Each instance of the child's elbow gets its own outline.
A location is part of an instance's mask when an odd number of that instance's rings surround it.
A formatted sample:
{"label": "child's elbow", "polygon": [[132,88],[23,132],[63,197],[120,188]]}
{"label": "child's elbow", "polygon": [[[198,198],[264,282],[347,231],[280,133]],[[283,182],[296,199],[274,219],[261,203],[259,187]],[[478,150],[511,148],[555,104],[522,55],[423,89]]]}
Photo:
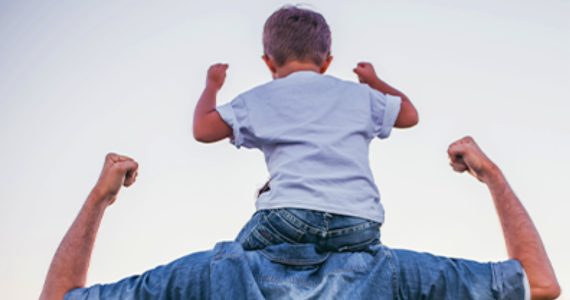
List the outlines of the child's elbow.
{"label": "child's elbow", "polygon": [[413,127],[419,123],[419,117],[416,111],[412,112],[414,113],[409,113],[405,115],[401,116],[399,116],[395,123],[394,127],[403,129],[404,128],[409,128]]}
{"label": "child's elbow", "polygon": [[210,143],[214,141],[209,137],[209,135],[202,131],[195,128],[194,127],[193,133],[194,139],[199,142],[204,143]]}
{"label": "child's elbow", "polygon": [[417,112],[416,110],[410,118],[409,123],[409,127],[407,128],[412,127],[418,124],[419,122],[419,116]]}

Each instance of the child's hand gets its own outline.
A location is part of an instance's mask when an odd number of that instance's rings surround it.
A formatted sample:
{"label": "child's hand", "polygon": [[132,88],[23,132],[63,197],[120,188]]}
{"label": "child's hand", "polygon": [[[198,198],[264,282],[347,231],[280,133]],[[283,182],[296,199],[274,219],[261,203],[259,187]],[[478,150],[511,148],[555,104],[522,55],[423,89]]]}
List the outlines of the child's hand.
{"label": "child's hand", "polygon": [[353,72],[357,74],[360,82],[362,83],[369,84],[371,83],[378,78],[372,65],[372,64],[364,62],[359,62],[354,70],[353,68]]}
{"label": "child's hand", "polygon": [[221,89],[224,83],[226,76],[226,70],[228,69],[229,65],[227,64],[223,64],[219,63],[219,64],[212,65],[209,69],[207,75],[207,80],[206,85],[214,88],[217,90]]}

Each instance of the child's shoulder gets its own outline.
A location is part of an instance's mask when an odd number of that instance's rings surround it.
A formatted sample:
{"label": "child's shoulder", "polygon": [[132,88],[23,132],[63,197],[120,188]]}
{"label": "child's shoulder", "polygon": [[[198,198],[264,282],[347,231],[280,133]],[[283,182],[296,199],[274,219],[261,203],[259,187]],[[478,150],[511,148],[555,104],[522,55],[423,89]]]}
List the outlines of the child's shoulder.
{"label": "child's shoulder", "polygon": [[297,85],[305,85],[309,88],[313,86],[317,88],[319,87],[325,86],[336,91],[341,90],[361,91],[369,88],[368,85],[362,84],[358,82],[344,79],[334,76],[335,75],[313,73],[312,76],[309,76],[302,78],[298,76],[296,81],[293,81],[292,84]]}
{"label": "child's shoulder", "polygon": [[367,84],[363,84],[355,81],[342,79],[331,75],[322,75],[323,79],[332,87],[336,88],[337,90],[344,91],[349,91],[357,93],[368,92],[369,89],[371,89]]}
{"label": "child's shoulder", "polygon": [[341,78],[330,75],[322,75],[325,77],[330,78],[330,80],[335,82],[340,85],[347,86],[345,87],[360,88],[366,88],[367,86],[368,85],[364,84],[351,80],[349,80],[341,79]]}
{"label": "child's shoulder", "polygon": [[238,97],[249,98],[249,99],[264,98],[276,93],[283,94],[287,94],[293,92],[301,92],[306,90],[304,89],[319,89],[319,85],[321,87],[326,86],[327,89],[339,91],[339,90],[356,92],[360,93],[365,92],[370,88],[368,85],[353,81],[343,79],[327,74],[306,74],[309,72],[303,72],[299,74],[293,74],[285,78],[273,80],[254,87],[240,94]]}

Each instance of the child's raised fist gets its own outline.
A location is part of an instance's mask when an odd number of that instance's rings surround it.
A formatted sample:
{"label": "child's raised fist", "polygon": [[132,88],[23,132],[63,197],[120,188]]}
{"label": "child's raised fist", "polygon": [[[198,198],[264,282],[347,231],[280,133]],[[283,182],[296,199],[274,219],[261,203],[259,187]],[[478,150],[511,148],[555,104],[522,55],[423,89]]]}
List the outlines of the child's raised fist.
{"label": "child's raised fist", "polygon": [[359,62],[354,70],[353,68],[353,72],[357,74],[360,82],[362,83],[369,84],[378,78],[372,65],[372,64],[365,62]]}
{"label": "child's raised fist", "polygon": [[227,64],[223,64],[219,63],[211,66],[208,71],[207,76],[207,80],[206,85],[217,89],[218,91],[223,86],[226,76],[226,71],[229,67],[229,65]]}

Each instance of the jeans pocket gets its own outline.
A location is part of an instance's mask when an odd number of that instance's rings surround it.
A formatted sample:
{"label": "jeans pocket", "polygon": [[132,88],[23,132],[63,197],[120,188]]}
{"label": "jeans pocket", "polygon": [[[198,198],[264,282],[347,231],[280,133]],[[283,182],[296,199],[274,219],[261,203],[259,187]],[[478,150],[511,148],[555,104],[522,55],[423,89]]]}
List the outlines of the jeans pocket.
{"label": "jeans pocket", "polygon": [[253,229],[243,244],[245,250],[253,250],[262,249],[268,246],[281,244],[283,243],[296,244],[300,242],[304,234],[302,231],[290,225],[272,211],[270,213],[262,215],[257,225]]}

